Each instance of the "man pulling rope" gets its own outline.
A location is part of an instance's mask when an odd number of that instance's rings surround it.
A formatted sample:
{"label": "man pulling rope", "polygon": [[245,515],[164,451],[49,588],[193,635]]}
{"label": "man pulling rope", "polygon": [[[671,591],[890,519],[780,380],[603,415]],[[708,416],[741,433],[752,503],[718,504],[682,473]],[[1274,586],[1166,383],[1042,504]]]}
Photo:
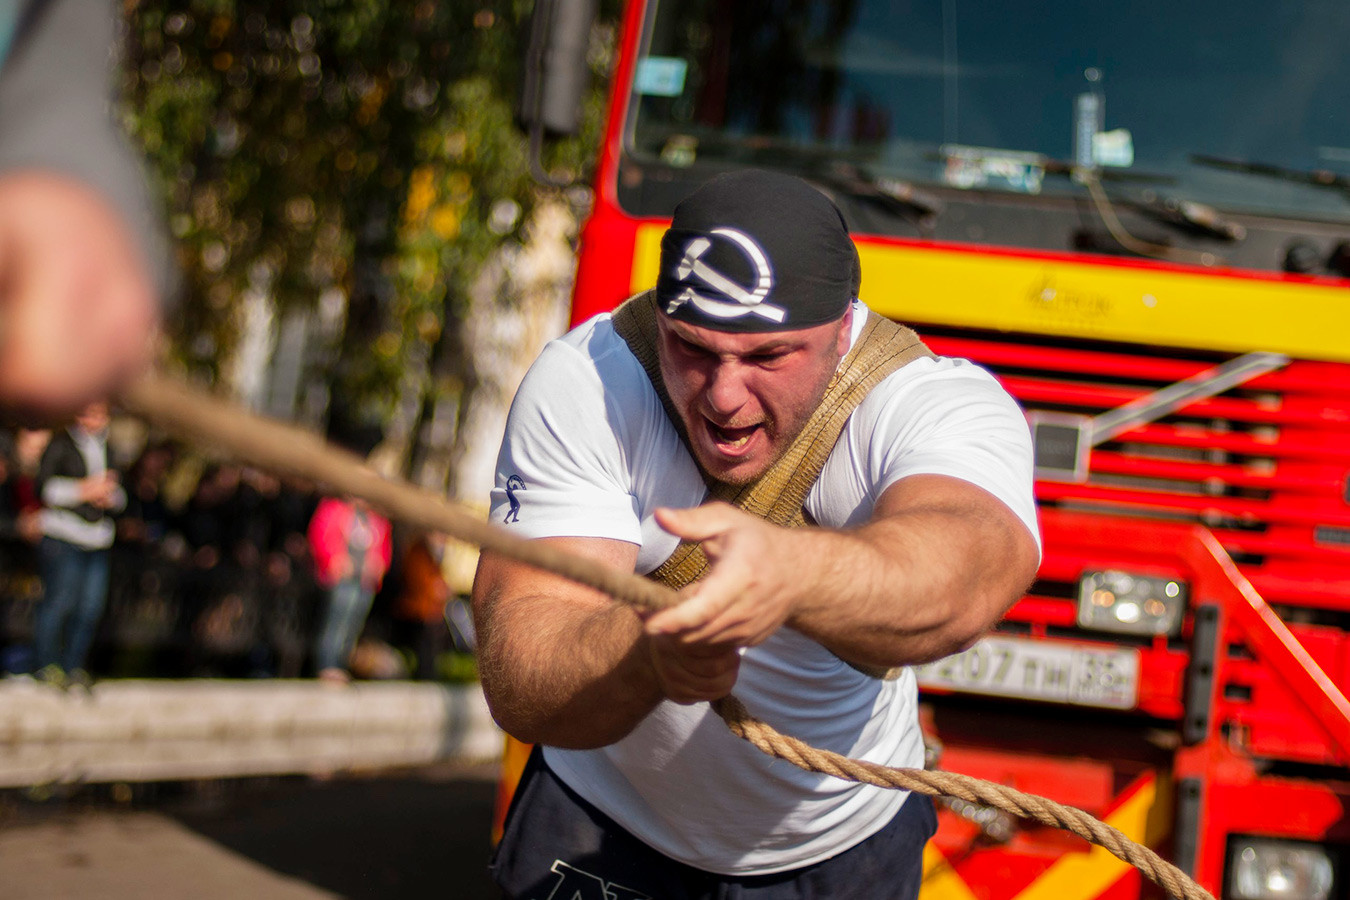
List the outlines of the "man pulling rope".
{"label": "man pulling rope", "polygon": [[[596,880],[629,897],[913,897],[920,881],[922,847],[936,825],[931,803],[923,796],[838,781],[770,762],[722,728],[707,705],[734,690],[753,715],[813,746],[893,767],[922,765],[915,682],[907,668],[891,681],[864,674],[941,657],[968,645],[995,622],[1028,585],[1039,562],[1029,436],[1020,410],[989,374],[965,361],[933,358],[909,332],[870,313],[858,299],[860,264],[840,214],[829,200],[801,180],[760,171],[715,178],[680,204],[664,240],[657,289],[549,344],[525,380],[513,406],[501,454],[492,517],[520,535],[683,588],[674,607],[646,614],[497,554],[484,554],[474,592],[484,688],[497,721],[516,737],[544,745],[527,767],[493,868],[509,898],[568,895],[574,880]],[[696,549],[706,560],[682,561]]]}
{"label": "man pulling rope", "polygon": [[[390,515],[408,523],[443,532],[474,545],[590,587],[640,611],[655,611],[677,604],[679,595],[658,583],[610,567],[593,558],[572,555],[546,542],[523,539],[409,482],[384,479],[361,460],[296,427],[263,419],[188,387],[151,375],[136,381],[121,393],[121,402],[130,411],[184,439],[198,441],[220,452],[277,472],[297,475],[326,485],[332,491],[362,497]],[[955,773],[887,767],[818,750],[751,717],[730,694],[712,705],[731,731],[768,754],[812,772],[937,796],[946,795],[989,806],[1068,831],[1103,847],[1135,867],[1173,896],[1190,900],[1214,899],[1181,870],[1086,812],[998,784]]]}
{"label": "man pulling rope", "polygon": [[[838,352],[857,340],[864,307],[848,305],[857,292],[856,255],[838,239],[843,225],[796,204],[797,185],[775,198],[773,181],[735,197],[736,181],[723,182],[724,200],[751,204],[749,231],[701,217],[698,202],[684,208],[689,234],[671,233],[661,282],[657,364],[653,390],[681,403],[663,427],[637,415],[602,426],[627,450],[660,448],[657,465],[625,483],[623,466],[598,472],[604,513],[623,513],[608,487],[628,492],[629,517],[598,517],[605,530],[552,531],[563,539],[528,542],[404,484],[386,481],[308,435],[255,418],[153,377],[134,382],[121,397],[128,408],[181,435],[192,435],[259,465],[304,475],[367,499],[393,514],[491,549],[480,605],[487,619],[520,621],[543,598],[557,660],[522,660],[533,666],[584,661],[580,679],[559,682],[582,706],[615,706],[609,728],[632,733],[607,747],[616,770],[634,772],[633,792],[671,778],[655,795],[634,794],[639,818],[673,808],[691,846],[741,860],[733,868],[765,873],[789,859],[787,871],[743,876],[690,869],[692,882],[662,880],[671,869],[653,869],[652,896],[740,893],[760,897],[795,896],[795,890],[854,897],[910,895],[928,811],[912,798],[886,801],[813,775],[790,778],[758,757],[710,755],[705,713],[677,746],[658,737],[695,721],[672,704],[708,696],[736,735],[808,771],[929,793],[945,792],[1067,828],[1123,857],[1178,897],[1208,896],[1181,873],[1084,813],[976,780],[862,762],[812,748],[748,716],[725,690],[734,680],[758,710],[849,751],[894,759],[913,757],[912,679],[881,684],[836,666],[826,647],[860,669],[928,658],[982,630],[1034,567],[1034,552],[1008,508],[1034,533],[1033,517],[970,471],[942,469],[940,441],[916,461],[886,456],[933,423],[931,409],[871,431],[849,424],[843,452],[826,454],[822,486],[852,479],[844,461],[865,460],[864,496],[818,488],[813,473],[805,509],[823,525],[861,526],[848,534],[792,536],[725,507],[657,514],[655,505],[690,506],[703,498],[690,476],[757,515],[764,483],[778,508],[804,483],[793,467],[781,486],[763,479],[815,426],[809,403],[827,396],[831,332]],[[7,125],[0,146],[0,206],[11,212],[39,204],[44,215],[7,217],[25,227],[1,233],[0,403],[50,416],[74,408],[130,374],[150,353],[146,333],[154,316],[152,277],[164,248],[142,224],[141,179],[104,140],[52,142],[70,123],[110,133],[100,90],[108,83],[103,58],[34,92],[30,76],[60,57],[49,36],[77,34],[108,45],[108,16],[83,21],[77,0],[20,3],[0,19],[0,60],[11,50],[0,89],[0,120]],[[635,580],[601,563],[611,558],[645,571],[676,543],[673,535],[689,539],[669,573],[712,572],[675,610],[669,589]],[[546,482],[520,479],[509,493],[520,501],[518,534],[542,536],[564,520],[549,515]],[[549,867],[538,883],[548,893],[569,878],[591,896],[598,878],[562,859],[533,856]],[[574,579],[629,604],[605,613],[596,597],[519,568],[527,564]],[[636,383],[600,384],[604,413],[628,417]],[[897,381],[923,408],[945,376],[906,372]],[[686,777],[703,767],[738,778],[721,802],[707,803],[708,781]],[[963,579],[983,590],[998,559],[1009,558],[1012,583],[967,596],[952,587]],[[591,833],[614,858],[623,830],[594,812]],[[544,465],[554,447],[530,448],[523,428],[512,455]],[[891,390],[883,401],[866,400],[858,421],[893,415]],[[763,831],[741,831],[737,817],[718,818],[730,806],[748,808]],[[71,274],[96,270],[99,290],[71,291]],[[96,102],[44,104],[52,85]],[[769,675],[804,663],[784,683],[801,691],[776,694]],[[538,802],[512,818],[547,830]],[[601,881],[606,896],[639,897],[641,891]],[[580,717],[573,724],[592,745],[605,737]],[[675,452],[669,428],[691,440],[692,454]],[[833,846],[845,849],[819,863],[792,864]],[[612,372],[615,362],[593,355],[581,367]],[[877,847],[887,835],[900,851],[892,865]],[[844,390],[828,395],[837,412],[853,401]],[[510,622],[493,621],[496,640],[510,641]],[[503,593],[533,580],[540,596]],[[643,388],[637,413],[658,409]],[[562,555],[552,543],[583,549],[585,556]],[[582,469],[612,454],[567,461]],[[658,739],[633,740],[652,722]],[[809,471],[817,454],[807,445],[801,451]],[[626,358],[617,369],[642,378]],[[838,434],[824,421],[817,437]],[[987,559],[971,548],[987,540]]]}
{"label": "man pulling rope", "polygon": [[[134,383],[120,395],[125,408],[184,438],[194,439],[260,466],[310,478],[335,491],[362,497],[393,517],[454,536],[490,551],[484,569],[532,567],[542,587],[555,588],[553,580],[539,573],[552,573],[622,602],[622,608],[581,593],[595,625],[640,611],[639,621],[653,621],[657,612],[677,607],[688,596],[605,563],[603,554],[577,555],[563,551],[577,541],[537,540],[482,520],[439,497],[403,482],[384,479],[357,459],[292,426],[266,421],[185,387],[151,376]],[[820,750],[757,719],[728,694],[712,705],[729,728],[701,716],[696,739],[706,742],[715,731],[742,737],[761,751],[802,768],[809,789],[842,797],[849,792],[833,786],[835,777],[932,795],[947,794],[1069,830],[1112,851],[1175,896],[1194,900],[1212,900],[1206,892],[1174,866],[1084,812],[999,785],[963,776],[877,763],[878,753],[865,760],[848,759],[832,747]],[[692,890],[731,895],[749,887],[749,896],[777,896],[778,885],[788,892],[810,885],[821,896],[903,896],[914,889],[906,880],[883,882],[894,866],[913,868],[926,831],[920,828],[896,841],[897,865],[873,852],[873,862],[884,868],[865,872],[848,867],[859,855],[849,848],[822,863],[779,874],[739,877],[706,872]],[[706,843],[722,840],[772,849],[783,844],[772,824],[762,833],[733,832],[718,816],[729,803],[753,806],[764,793],[760,781],[783,782],[783,770],[766,757],[737,751],[746,745],[735,741],[697,760],[705,768],[736,768],[728,798],[715,798],[717,810],[695,821],[691,836]],[[772,710],[784,731],[804,722],[828,727],[833,698],[818,694],[791,698],[799,710]],[[546,896],[563,881],[594,895],[598,877],[555,856],[539,880]],[[848,674],[850,690],[873,690],[881,709],[884,691],[906,687],[905,675],[890,683],[867,680],[829,659],[820,667],[832,677]],[[755,672],[761,648],[772,649],[773,640],[746,651],[737,690],[763,693],[765,678]],[[544,830],[569,828],[575,823],[522,805],[512,819]],[[594,668],[595,644],[583,641],[564,647],[558,668],[577,663]],[[666,745],[646,765],[656,779],[683,765],[674,758],[682,748]],[[652,871],[654,897],[681,896],[681,882],[660,880],[669,868]],[[757,479],[728,497],[753,509],[762,495]],[[643,893],[614,881],[598,883],[609,896],[639,897]],[[662,701],[649,718],[707,708],[676,707]],[[523,480],[512,487],[522,503],[521,516],[528,522],[527,486]],[[788,627],[776,633],[800,646],[808,640]],[[893,659],[857,656],[854,661],[888,665]],[[597,849],[620,852],[606,834]],[[794,560],[783,566],[805,573],[812,567]],[[833,587],[842,596],[858,589],[843,582]],[[497,514],[509,514],[503,485]],[[730,556],[715,551],[711,558],[715,569]],[[609,821],[597,811],[590,819],[590,827]],[[920,806],[912,795],[901,808]],[[768,708],[758,699],[752,699],[759,713]],[[549,627],[547,617],[538,618],[535,626]],[[670,476],[670,471],[654,474],[656,481]],[[650,640],[642,631],[633,642]],[[838,390],[829,384],[822,396]],[[722,497],[726,482],[715,487]],[[570,800],[577,795],[560,787]],[[638,852],[653,852],[643,843]]]}

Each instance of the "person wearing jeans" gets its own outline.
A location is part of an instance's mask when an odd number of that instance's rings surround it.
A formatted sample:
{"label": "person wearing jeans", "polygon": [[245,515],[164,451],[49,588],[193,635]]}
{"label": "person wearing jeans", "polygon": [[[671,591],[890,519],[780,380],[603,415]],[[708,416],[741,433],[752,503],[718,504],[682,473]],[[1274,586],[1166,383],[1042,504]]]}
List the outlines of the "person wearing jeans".
{"label": "person wearing jeans", "polygon": [[315,649],[315,668],[321,680],[340,683],[348,680],[348,661],[370,609],[373,597],[390,565],[392,551],[390,523],[362,501],[326,498],[318,505],[309,526],[308,536],[318,582],[328,590],[328,600],[320,626]]}
{"label": "person wearing jeans", "polygon": [[[45,536],[38,547],[46,596],[35,612],[35,652],[45,678],[55,681],[62,675],[77,683],[85,679],[85,663],[105,607],[109,582],[110,550],[106,548],[86,550],[75,544]],[[59,668],[59,672],[46,668],[53,665]]]}
{"label": "person wearing jeans", "polygon": [[70,427],[55,434],[43,454],[38,472],[38,492],[44,506],[39,518],[42,535],[39,556],[45,596],[35,612],[34,632],[36,657],[41,679],[63,686],[69,682],[89,684],[86,661],[107,600],[111,548],[115,533],[111,514],[125,507],[126,497],[116,474],[109,466],[107,435],[109,415],[106,403],[96,402],[83,409]]}

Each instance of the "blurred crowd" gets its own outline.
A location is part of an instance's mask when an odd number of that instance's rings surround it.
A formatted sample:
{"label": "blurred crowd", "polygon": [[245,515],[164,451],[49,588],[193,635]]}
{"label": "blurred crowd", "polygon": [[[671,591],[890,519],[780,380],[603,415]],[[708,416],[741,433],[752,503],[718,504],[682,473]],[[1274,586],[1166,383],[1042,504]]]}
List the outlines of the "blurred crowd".
{"label": "blurred crowd", "polygon": [[140,440],[130,453],[115,445],[106,448],[106,471],[98,471],[98,440],[108,441],[106,413],[103,423],[80,416],[67,430],[0,429],[0,672],[68,685],[109,677],[316,677],[339,684],[355,677],[457,680],[472,676],[472,627],[462,601],[451,596],[439,564],[445,543],[438,535],[403,531],[357,501],[320,495],[312,485],[286,480],[249,467],[216,462],[165,440]]}

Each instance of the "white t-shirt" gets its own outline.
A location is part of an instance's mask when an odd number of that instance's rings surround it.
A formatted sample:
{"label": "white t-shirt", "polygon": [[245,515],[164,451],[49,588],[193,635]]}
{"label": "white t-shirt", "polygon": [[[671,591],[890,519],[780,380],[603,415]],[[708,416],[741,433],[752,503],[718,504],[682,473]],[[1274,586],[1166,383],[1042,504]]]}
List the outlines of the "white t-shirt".
{"label": "white t-shirt", "polygon": [[[687,706],[664,702],[621,741],[592,751],[545,749],[545,759],[562,780],[628,831],[662,853],[700,869],[730,875],[768,874],[812,864],[837,854],[881,830],[908,795],[810,773],[766,755],[732,734],[706,704]],[[679,542],[653,521],[656,507],[689,507],[703,502],[707,488],[642,368],[604,313],[547,345],[527,375],[512,405],[492,496],[491,519],[528,538],[578,536],[621,540],[639,545],[637,572],[650,573],[672,553]],[[1032,450],[1026,421],[1015,403],[986,371],[962,359],[918,359],[885,379],[853,413],[805,504],[815,521],[829,528],[866,523],[879,496],[894,482],[913,474],[943,474],[972,482],[1005,502],[1039,539],[1032,488]],[[815,746],[889,766],[918,767],[924,762],[914,677],[909,670],[890,682],[863,676],[814,641],[784,628],[744,654],[734,692],[754,714],[778,730]],[[860,303],[854,315],[854,340],[866,320]]]}

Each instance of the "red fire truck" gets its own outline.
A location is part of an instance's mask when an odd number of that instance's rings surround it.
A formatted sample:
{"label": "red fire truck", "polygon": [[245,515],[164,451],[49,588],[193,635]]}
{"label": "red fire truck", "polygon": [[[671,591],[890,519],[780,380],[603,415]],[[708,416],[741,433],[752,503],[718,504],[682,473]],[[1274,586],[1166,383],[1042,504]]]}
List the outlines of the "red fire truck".
{"label": "red fire truck", "polygon": [[[918,668],[933,765],[1008,784],[1083,808],[1172,859],[1212,892],[1240,900],[1319,900],[1348,897],[1350,757],[1350,361],[1350,6],[1339,0],[1109,5],[1047,0],[990,4],[941,0],[632,0],[625,9],[592,213],[582,235],[573,316],[578,322],[655,283],[660,236],[676,201],[712,174],[752,166],[796,173],[827,190],[846,214],[863,260],[862,298],[874,309],[916,327],[937,353],[973,359],[992,370],[1025,407],[1035,440],[1045,556],[1038,580],[992,635],[958,656]],[[924,898],[1076,900],[1152,896],[1157,890],[1114,857],[1071,836],[966,804],[946,804],[927,854]],[[568,41],[542,41],[545,61],[566,62]]]}

